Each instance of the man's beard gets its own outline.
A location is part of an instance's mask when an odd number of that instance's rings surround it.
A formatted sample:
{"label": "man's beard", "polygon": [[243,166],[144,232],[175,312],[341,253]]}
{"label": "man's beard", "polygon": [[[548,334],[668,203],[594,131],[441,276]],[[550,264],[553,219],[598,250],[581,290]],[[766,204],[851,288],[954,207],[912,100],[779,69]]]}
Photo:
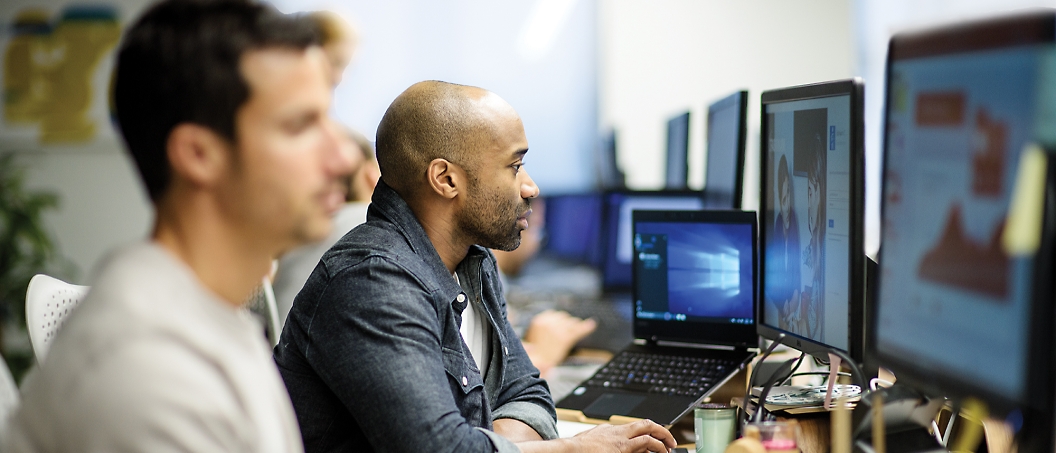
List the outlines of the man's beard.
{"label": "man's beard", "polygon": [[474,196],[470,198],[466,210],[462,211],[458,221],[458,225],[462,232],[473,239],[476,244],[489,248],[504,251],[512,251],[519,247],[521,240],[520,234],[521,230],[517,219],[530,208],[530,201],[525,199],[523,203],[512,203],[504,202],[497,197]]}

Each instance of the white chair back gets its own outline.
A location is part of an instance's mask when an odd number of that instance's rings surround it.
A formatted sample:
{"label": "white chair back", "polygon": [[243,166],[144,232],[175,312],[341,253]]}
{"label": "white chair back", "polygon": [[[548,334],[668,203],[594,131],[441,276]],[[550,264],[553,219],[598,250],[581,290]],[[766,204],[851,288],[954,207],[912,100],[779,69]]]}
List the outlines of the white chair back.
{"label": "white chair back", "polygon": [[58,279],[42,274],[37,274],[31,280],[28,287],[26,301],[26,313],[27,325],[33,349],[38,364],[43,363],[51,343],[67,317],[80,303],[88,293],[89,287],[70,284]]}

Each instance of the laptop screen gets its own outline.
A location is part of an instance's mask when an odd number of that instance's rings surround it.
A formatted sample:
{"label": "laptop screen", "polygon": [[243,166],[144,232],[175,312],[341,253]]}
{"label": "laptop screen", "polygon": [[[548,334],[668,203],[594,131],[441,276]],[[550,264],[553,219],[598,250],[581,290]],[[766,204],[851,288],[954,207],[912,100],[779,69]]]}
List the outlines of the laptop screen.
{"label": "laptop screen", "polygon": [[633,211],[634,330],[636,338],[641,338],[694,343],[708,343],[732,345],[755,345],[755,258],[756,218],[754,212],[726,211]]}

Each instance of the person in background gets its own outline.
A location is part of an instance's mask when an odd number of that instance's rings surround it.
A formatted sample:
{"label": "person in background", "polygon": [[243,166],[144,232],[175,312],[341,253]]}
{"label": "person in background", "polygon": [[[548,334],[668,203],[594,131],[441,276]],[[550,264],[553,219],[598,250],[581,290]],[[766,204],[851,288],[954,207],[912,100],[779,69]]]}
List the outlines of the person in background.
{"label": "person in background", "polygon": [[328,116],[331,94],[329,65],[308,21],[281,14],[269,5],[243,0],[167,0],[150,7],[127,31],[116,59],[114,97],[119,128],[153,205],[154,223],[149,238],[114,251],[94,273],[89,294],[55,338],[46,361],[23,383],[23,401],[4,438],[4,452],[60,451],[97,452],[125,451],[296,452],[304,450],[294,412],[259,325],[238,307],[267,272],[273,257],[295,246],[325,237],[332,228],[331,215],[343,201],[338,179],[351,170],[351,160],[338,146],[338,130]]}
{"label": "person in background", "polygon": [[359,37],[355,28],[339,15],[333,12],[324,10],[309,13],[307,17],[316,24],[320,39],[331,66],[331,79],[334,86],[338,85],[343,78],[343,73],[354,57],[358,45]]}
{"label": "person in background", "polygon": [[334,229],[324,240],[303,246],[285,253],[279,258],[273,285],[278,313],[280,330],[284,326],[295,297],[325,252],[343,236],[366,220],[370,197],[380,175],[372,146],[365,136],[351,129],[345,129],[341,139],[341,145],[353,158],[355,168],[352,173],[341,179],[346,202],[333,217]]}
{"label": "person in background", "polygon": [[522,166],[528,148],[521,120],[511,106],[495,94],[479,88],[432,81],[414,84],[391,104],[378,127],[377,155],[382,177],[374,191],[366,223],[355,228],[326,253],[295,300],[274,357],[292,398],[308,451],[482,451],[517,452],[667,451],[676,445],[668,430],[647,420],[620,426],[600,426],[572,438],[543,441],[557,438],[555,412],[550,393],[509,325],[494,258],[488,248],[515,250],[529,222],[530,202],[539,191]]}

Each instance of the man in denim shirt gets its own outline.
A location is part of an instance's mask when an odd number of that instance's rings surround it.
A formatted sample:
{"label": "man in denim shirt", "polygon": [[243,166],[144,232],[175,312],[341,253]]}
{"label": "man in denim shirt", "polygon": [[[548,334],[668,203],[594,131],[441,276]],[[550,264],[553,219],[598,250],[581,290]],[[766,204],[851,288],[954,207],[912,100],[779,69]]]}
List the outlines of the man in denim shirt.
{"label": "man in denim shirt", "polygon": [[554,405],[547,387],[530,361],[508,321],[494,257],[487,249],[515,250],[531,213],[530,202],[539,190],[521,166],[528,147],[520,118],[510,105],[494,94],[479,88],[430,81],[416,84],[400,95],[387,110],[378,129],[377,155],[382,175],[373,196],[366,223],[354,229],[325,254],[296,298],[274,355],[292,399],[308,452],[335,451],[493,452],[498,451],[666,451],[675,444],[669,432],[648,420],[631,425],[598,427],[572,439],[542,441],[557,438]]}

